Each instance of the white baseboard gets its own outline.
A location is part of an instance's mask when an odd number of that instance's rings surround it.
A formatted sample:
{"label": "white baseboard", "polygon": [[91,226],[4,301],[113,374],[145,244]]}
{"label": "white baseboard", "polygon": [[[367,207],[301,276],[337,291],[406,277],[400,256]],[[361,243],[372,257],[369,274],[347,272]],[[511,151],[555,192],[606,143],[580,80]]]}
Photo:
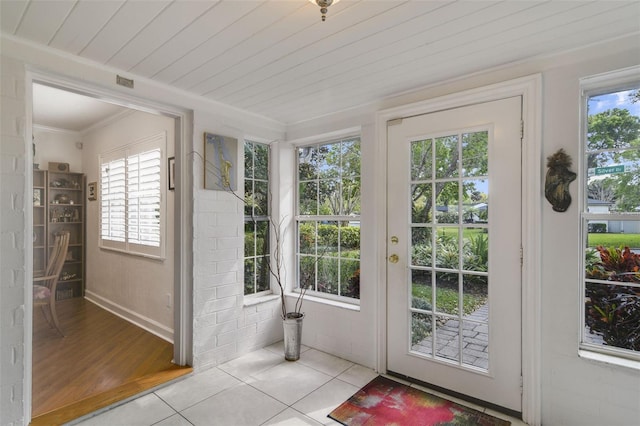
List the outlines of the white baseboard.
{"label": "white baseboard", "polygon": [[129,309],[123,307],[111,301],[88,290],[85,290],[85,299],[93,303],[127,321],[153,334],[172,344],[174,343],[173,340],[174,330],[161,324],[156,321],[139,314]]}

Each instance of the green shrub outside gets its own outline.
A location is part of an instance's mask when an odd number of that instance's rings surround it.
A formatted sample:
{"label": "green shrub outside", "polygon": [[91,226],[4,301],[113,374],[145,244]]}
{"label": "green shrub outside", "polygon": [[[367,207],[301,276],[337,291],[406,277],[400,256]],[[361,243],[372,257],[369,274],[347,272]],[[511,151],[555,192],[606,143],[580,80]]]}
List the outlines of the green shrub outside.
{"label": "green shrub outside", "polygon": [[591,332],[601,335],[605,343],[610,346],[636,351],[640,351],[640,297],[636,287],[622,285],[626,282],[635,284],[640,283],[640,254],[633,253],[629,247],[621,248],[597,246],[597,254],[587,251],[585,261],[586,277],[604,281],[617,282],[617,286],[613,284],[586,283],[585,290],[585,322]]}
{"label": "green shrub outside", "polygon": [[[337,224],[318,224],[318,244],[321,246],[334,247],[338,247],[338,236],[340,233],[340,245],[342,250],[349,249],[359,249],[360,245],[360,228],[353,226],[344,226],[339,228]],[[315,241],[315,227],[313,223],[301,223],[299,226],[299,239],[301,248],[312,248]]]}

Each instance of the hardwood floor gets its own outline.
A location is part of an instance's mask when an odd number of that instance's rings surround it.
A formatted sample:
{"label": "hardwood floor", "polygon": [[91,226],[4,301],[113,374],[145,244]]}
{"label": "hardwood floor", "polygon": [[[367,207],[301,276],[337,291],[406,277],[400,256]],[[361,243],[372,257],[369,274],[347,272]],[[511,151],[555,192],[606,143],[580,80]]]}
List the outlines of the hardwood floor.
{"label": "hardwood floor", "polygon": [[173,355],[173,345],[142,329],[81,298],[76,298],[57,302],[58,315],[65,337],[61,337],[55,329],[50,328],[40,309],[34,309],[33,328],[33,356],[32,425],[45,424],[60,424],[169,381],[192,371],[190,367],[179,367],[171,363]]}

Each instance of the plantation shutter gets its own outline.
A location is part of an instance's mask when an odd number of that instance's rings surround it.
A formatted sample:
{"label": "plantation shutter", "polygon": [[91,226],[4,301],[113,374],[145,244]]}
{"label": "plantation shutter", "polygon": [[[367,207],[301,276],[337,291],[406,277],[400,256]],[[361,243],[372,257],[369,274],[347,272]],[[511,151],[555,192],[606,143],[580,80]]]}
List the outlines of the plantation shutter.
{"label": "plantation shutter", "polygon": [[165,250],[164,245],[165,203],[162,191],[166,186],[163,152],[166,145],[166,134],[163,133],[139,140],[134,143],[100,156],[101,186],[100,247],[140,255],[157,258],[164,258]]}
{"label": "plantation shutter", "polygon": [[161,169],[161,153],[159,148],[151,151],[129,156],[127,160],[128,222],[128,243],[160,247],[160,209],[161,195],[160,191]]}
{"label": "plantation shutter", "polygon": [[101,164],[101,238],[118,242],[125,242],[126,222],[125,218],[126,212],[125,183],[125,162],[124,158],[118,158]]}

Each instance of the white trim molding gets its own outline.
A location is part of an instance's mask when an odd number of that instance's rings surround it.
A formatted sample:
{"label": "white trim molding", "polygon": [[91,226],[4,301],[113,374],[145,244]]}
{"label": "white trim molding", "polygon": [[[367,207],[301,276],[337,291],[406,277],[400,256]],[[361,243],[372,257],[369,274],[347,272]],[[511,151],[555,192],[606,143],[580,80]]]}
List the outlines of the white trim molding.
{"label": "white trim molding", "polygon": [[[522,418],[529,425],[540,425],[542,420],[541,403],[541,234],[542,213],[541,190],[542,168],[542,75],[536,74],[516,79],[380,111],[376,115],[377,159],[376,187],[386,191],[387,165],[386,160],[387,134],[387,121],[517,96],[522,96],[523,122],[524,120],[522,155],[522,233],[523,255],[522,284]],[[378,372],[387,372],[386,346],[387,342],[386,258],[386,226],[377,236],[377,303],[379,318],[377,325]],[[387,224],[386,192],[379,201],[380,223]]]}
{"label": "white trim molding", "polygon": [[123,319],[155,335],[172,344],[174,341],[174,330],[161,324],[154,320],[135,312],[94,293],[89,290],[85,290],[85,299]]}

